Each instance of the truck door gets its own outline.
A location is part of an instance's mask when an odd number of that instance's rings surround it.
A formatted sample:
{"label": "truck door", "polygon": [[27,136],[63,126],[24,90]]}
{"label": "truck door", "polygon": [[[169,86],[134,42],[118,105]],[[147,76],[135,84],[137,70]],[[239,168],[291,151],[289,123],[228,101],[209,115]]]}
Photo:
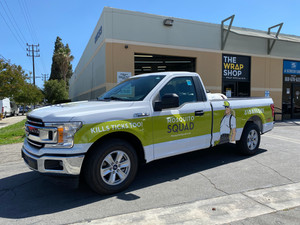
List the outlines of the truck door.
{"label": "truck door", "polygon": [[179,107],[175,108],[163,109],[160,111],[153,111],[153,129],[154,151],[154,158],[156,159],[204,148],[210,147],[211,131],[211,124],[212,120],[211,115],[211,108],[209,102],[207,101],[204,93],[201,94],[196,88],[197,86],[197,77],[189,76],[183,76],[181,77],[176,77],[170,80],[159,92],[158,96],[155,98],[160,99],[165,94],[176,93],[179,97]]}

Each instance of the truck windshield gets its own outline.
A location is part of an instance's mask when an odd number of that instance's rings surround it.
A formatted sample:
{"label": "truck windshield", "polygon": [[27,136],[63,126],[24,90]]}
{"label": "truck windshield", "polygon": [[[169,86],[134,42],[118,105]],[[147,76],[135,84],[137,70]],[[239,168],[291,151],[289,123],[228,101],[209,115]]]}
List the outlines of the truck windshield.
{"label": "truck windshield", "polygon": [[163,75],[152,75],[148,76],[144,76],[138,77],[139,76],[124,81],[113,88],[98,98],[99,101],[107,101],[111,100],[122,101],[140,101],[144,99],[148,94],[165,76]]}

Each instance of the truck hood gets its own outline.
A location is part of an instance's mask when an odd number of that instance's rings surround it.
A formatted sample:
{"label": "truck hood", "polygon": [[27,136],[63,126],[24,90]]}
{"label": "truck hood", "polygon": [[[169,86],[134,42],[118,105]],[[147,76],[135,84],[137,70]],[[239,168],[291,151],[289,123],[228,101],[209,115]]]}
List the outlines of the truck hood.
{"label": "truck hood", "polygon": [[133,106],[134,102],[111,101],[105,102],[107,101],[81,101],[79,102],[75,102],[63,104],[49,106],[33,110],[33,111],[28,114],[29,117],[40,119],[44,122],[61,122],[80,121],[84,123],[98,122],[106,120],[111,120],[120,119],[120,111],[125,110],[123,111],[128,111],[129,107]]}

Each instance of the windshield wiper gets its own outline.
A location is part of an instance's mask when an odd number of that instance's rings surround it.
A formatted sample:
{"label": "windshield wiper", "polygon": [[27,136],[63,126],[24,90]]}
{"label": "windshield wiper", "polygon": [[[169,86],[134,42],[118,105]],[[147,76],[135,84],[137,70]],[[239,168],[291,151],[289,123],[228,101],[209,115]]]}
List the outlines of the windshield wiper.
{"label": "windshield wiper", "polygon": [[111,97],[105,97],[104,100],[113,100],[126,101],[124,99],[114,96],[109,96]]}

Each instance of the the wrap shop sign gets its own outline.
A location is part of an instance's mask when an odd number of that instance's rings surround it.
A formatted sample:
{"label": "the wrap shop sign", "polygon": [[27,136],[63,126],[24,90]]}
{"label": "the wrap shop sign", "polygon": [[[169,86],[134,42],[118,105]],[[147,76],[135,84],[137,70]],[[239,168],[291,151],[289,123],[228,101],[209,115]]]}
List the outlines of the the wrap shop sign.
{"label": "the wrap shop sign", "polygon": [[246,56],[233,55],[223,54],[222,61],[222,77],[223,81],[243,81],[245,82],[250,81],[250,57]]}

